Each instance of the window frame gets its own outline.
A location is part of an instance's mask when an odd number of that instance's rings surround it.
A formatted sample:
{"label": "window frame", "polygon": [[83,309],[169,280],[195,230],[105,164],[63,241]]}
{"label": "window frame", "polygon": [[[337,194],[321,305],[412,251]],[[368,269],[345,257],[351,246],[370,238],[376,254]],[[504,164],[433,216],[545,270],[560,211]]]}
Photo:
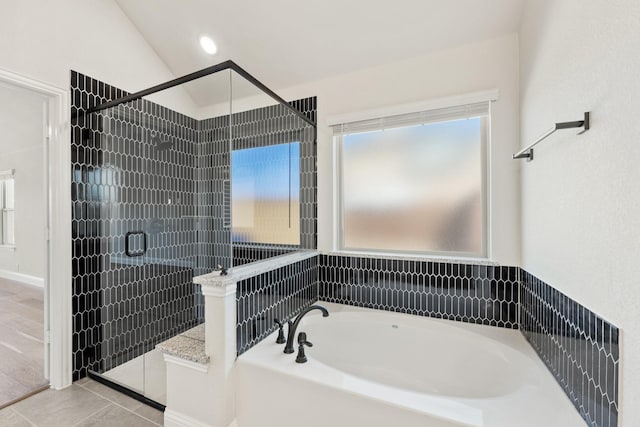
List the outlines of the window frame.
{"label": "window frame", "polygon": [[[471,114],[467,118],[483,117],[481,133],[482,137],[480,150],[481,156],[481,209],[482,213],[481,226],[481,251],[476,253],[457,251],[420,251],[345,247],[344,212],[344,175],[343,136],[350,132],[334,132],[344,124],[350,123],[338,117],[327,120],[334,129],[333,141],[334,173],[334,250],[340,253],[358,254],[368,256],[399,256],[429,259],[466,259],[486,261],[490,259],[491,253],[491,189],[490,185],[491,155],[492,101],[497,100],[497,91],[492,91],[488,97],[485,93],[471,95],[465,98],[458,97],[446,99],[407,106],[391,107],[385,115],[381,114],[381,110],[375,110],[370,113],[365,112],[356,114],[348,117],[357,117],[361,120],[371,120],[373,115],[382,120],[397,115],[401,115],[445,109],[451,107],[461,107],[482,102],[487,102],[487,112],[483,114]],[[449,121],[460,120],[465,118],[453,118],[428,121],[422,123],[442,123]],[[390,127],[406,127],[422,124],[417,122]],[[356,131],[351,134],[367,132],[365,130]],[[419,105],[428,105],[430,108],[420,108]],[[382,125],[376,130],[382,130],[386,127]],[[403,114],[396,114],[399,110]]]}
{"label": "window frame", "polygon": [[[4,243],[6,234],[4,216],[5,218],[5,213],[9,211],[14,212],[13,233],[15,237],[15,170],[12,169],[0,171],[0,248],[3,249],[15,250],[16,246],[14,237],[14,243]],[[13,181],[13,203],[14,207],[10,209],[6,208],[6,181]]]}
{"label": "window frame", "polygon": [[[227,228],[231,228],[231,241],[232,247],[247,248],[294,250],[301,248],[302,242],[302,183],[300,179],[302,164],[302,141],[298,140],[273,144],[268,144],[232,150],[231,158],[233,153],[240,150],[256,149],[279,146],[286,144],[288,147],[289,177],[289,195],[288,199],[289,211],[289,228],[291,228],[292,219],[291,214],[292,204],[292,200],[297,199],[298,207],[298,228],[297,233],[298,243],[268,242],[252,242],[236,241],[235,238],[233,217],[234,212],[233,207],[233,163],[233,159],[231,162],[231,176],[229,180],[229,199],[228,203],[229,209],[229,220]],[[292,197],[291,189],[292,185],[291,181],[292,171],[291,167],[292,157],[291,150],[292,144],[297,144],[298,158],[297,156],[298,166],[298,190],[297,197]]]}

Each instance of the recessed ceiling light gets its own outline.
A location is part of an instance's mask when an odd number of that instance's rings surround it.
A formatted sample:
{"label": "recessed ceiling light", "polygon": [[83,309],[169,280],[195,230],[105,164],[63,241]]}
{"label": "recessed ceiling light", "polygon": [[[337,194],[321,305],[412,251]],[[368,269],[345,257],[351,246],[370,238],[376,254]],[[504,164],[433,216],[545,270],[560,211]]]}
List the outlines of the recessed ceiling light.
{"label": "recessed ceiling light", "polygon": [[200,44],[203,50],[207,53],[211,55],[214,55],[217,51],[217,47],[213,40],[210,37],[206,36],[202,36],[200,39]]}

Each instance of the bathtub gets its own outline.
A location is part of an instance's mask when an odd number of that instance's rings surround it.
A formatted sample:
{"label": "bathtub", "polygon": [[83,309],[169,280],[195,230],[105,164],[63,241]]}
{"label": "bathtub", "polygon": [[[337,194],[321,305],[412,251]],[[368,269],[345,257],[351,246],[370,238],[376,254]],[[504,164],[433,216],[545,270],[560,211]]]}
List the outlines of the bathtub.
{"label": "bathtub", "polygon": [[586,425],[559,386],[519,331],[319,302],[330,311],[330,317],[322,318],[319,311],[309,312],[297,330],[306,332],[314,347],[306,348],[308,363],[295,363],[295,354],[283,354],[283,344],[275,344],[275,333],[239,357],[236,364],[236,410],[238,427],[378,427],[529,426],[582,426]]}

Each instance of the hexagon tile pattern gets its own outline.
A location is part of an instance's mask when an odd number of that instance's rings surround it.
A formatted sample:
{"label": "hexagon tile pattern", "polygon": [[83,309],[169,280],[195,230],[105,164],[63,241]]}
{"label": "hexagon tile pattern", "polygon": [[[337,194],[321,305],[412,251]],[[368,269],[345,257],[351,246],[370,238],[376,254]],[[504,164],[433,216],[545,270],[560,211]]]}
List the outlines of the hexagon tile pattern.
{"label": "hexagon tile pattern", "polygon": [[518,280],[516,267],[428,262],[349,256],[321,255],[319,279],[319,298],[326,301],[438,318],[517,329]]}
{"label": "hexagon tile pattern", "polygon": [[[73,306],[73,374],[75,380],[85,376],[88,369],[103,372],[153,349],[155,345],[203,321],[203,299],[198,286],[192,283],[193,276],[208,272],[218,264],[231,266],[231,228],[224,227],[229,175],[229,116],[199,121],[144,99],[134,101],[88,115],[81,113],[88,108],[127,95],[124,91],[73,71],[71,75],[72,153]],[[279,105],[237,113],[231,116],[234,147],[247,147],[297,140],[301,141],[301,248],[315,248],[316,230],[315,131],[290,110]],[[272,247],[263,245],[244,249],[237,253],[239,264],[275,255]],[[311,97],[289,103],[315,121],[316,97]],[[289,251],[298,247],[278,249]]]}
{"label": "hexagon tile pattern", "polygon": [[[314,128],[283,105],[277,104],[199,121],[198,189],[200,228],[198,245],[200,261],[198,265],[205,269],[197,274],[203,274],[218,264],[237,266],[298,250],[316,248],[317,185],[316,180],[316,141]],[[229,252],[231,235],[226,224],[230,224],[230,211],[224,209],[225,201],[229,201],[229,148],[230,132],[234,151],[297,141],[300,145],[300,245],[255,244],[246,242],[233,244],[233,253]],[[307,116],[310,120],[315,121],[317,105],[316,96],[288,102],[289,104]]]}
{"label": "hexagon tile pattern", "polygon": [[87,115],[78,112],[89,107],[126,95],[123,91],[73,71],[71,77],[72,105],[72,136],[71,140],[72,192],[73,370],[74,381],[85,376],[88,369],[104,372],[153,349],[156,344],[198,324],[196,305],[197,287],[192,283],[196,236],[192,220],[195,210],[195,171],[198,121],[145,100],[139,100]]}
{"label": "hexagon tile pattern", "polygon": [[617,427],[618,403],[618,379],[620,359],[619,350],[619,333],[618,328],[607,322],[588,309],[526,271],[521,270],[521,287],[520,324],[521,330],[589,426],[600,427]]}
{"label": "hexagon tile pattern", "polygon": [[238,282],[236,298],[237,310],[237,352],[239,356],[278,328],[273,320],[276,318],[283,322],[290,319],[317,300],[318,257],[312,257]]}

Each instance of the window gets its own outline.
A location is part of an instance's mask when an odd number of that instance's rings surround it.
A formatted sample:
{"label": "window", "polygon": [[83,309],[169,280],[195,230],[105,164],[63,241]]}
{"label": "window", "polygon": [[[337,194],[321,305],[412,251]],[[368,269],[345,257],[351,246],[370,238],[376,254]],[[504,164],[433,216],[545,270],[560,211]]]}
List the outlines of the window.
{"label": "window", "polygon": [[232,240],[234,244],[300,245],[300,142],[287,143],[232,151],[232,195]]}
{"label": "window", "polygon": [[12,169],[7,171],[0,171],[0,246],[15,246],[15,241],[14,224],[15,220],[14,203],[14,174]]}
{"label": "window", "polygon": [[489,120],[489,102],[480,103],[342,124],[334,127],[338,150],[340,193],[340,247],[346,250],[486,257],[486,193],[485,189],[486,151]]}

